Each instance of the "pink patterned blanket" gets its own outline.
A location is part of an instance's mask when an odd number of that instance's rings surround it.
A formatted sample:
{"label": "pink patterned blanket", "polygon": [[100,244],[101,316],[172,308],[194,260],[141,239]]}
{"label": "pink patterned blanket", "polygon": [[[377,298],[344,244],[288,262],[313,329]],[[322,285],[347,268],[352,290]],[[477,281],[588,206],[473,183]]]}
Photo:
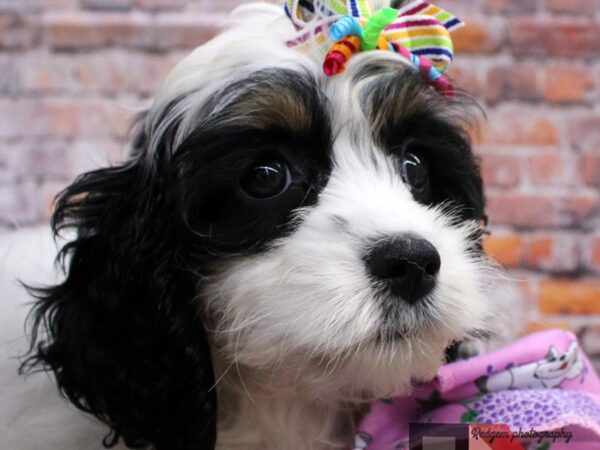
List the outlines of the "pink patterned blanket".
{"label": "pink patterned blanket", "polygon": [[[372,405],[370,411],[364,418],[355,437],[355,450],[403,450],[409,448],[409,423],[446,424],[469,424],[469,439],[484,442],[489,446],[476,448],[515,449],[574,449],[589,450],[600,449],[600,381],[589,361],[580,349],[574,334],[560,330],[552,330],[527,336],[493,352],[442,366],[433,382],[416,387],[412,396],[380,401]],[[473,424],[505,424],[514,437],[510,447],[508,441],[476,439],[478,427]]]}

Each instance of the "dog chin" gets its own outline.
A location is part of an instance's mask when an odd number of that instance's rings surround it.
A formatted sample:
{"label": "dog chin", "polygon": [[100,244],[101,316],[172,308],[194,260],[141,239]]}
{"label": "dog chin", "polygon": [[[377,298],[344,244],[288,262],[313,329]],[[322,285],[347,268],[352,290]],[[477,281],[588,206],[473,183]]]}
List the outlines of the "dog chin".
{"label": "dog chin", "polygon": [[407,394],[416,384],[432,381],[444,359],[444,352],[449,341],[442,336],[425,332],[412,339],[404,338],[396,342],[376,343],[362,347],[351,353],[341,363],[334,358],[326,359],[320,362],[319,368],[324,375],[315,385],[318,389],[318,396],[340,396],[341,399],[354,401],[383,399]]}
{"label": "dog chin", "polygon": [[371,398],[387,398],[406,394],[417,384],[430,381],[434,379],[440,366],[445,362],[448,348],[458,342],[478,343],[484,345],[482,341],[474,340],[478,332],[478,326],[483,326],[484,320],[472,321],[472,327],[462,327],[451,326],[447,321],[429,314],[428,308],[422,307],[422,322],[412,322],[409,327],[406,323],[387,324],[381,327],[367,345],[357,347],[342,372],[353,375],[349,383],[357,392],[368,392]]}
{"label": "dog chin", "polygon": [[[462,338],[468,333],[449,328],[430,316],[419,325],[413,322],[409,330],[406,325],[381,325],[367,333],[364,339],[347,338],[348,345],[331,346],[325,351],[317,345],[301,347],[293,346],[295,340],[280,336],[267,343],[257,344],[255,340],[258,336],[264,337],[265,326],[257,325],[256,335],[249,328],[240,334],[217,332],[212,336],[216,346],[215,353],[221,357],[226,367],[234,366],[243,373],[244,380],[252,377],[263,388],[267,386],[301,386],[303,395],[309,398],[348,402],[363,402],[407,394],[415,384],[431,381],[444,361],[446,348],[455,340]],[[427,316],[426,308],[424,308],[423,316]],[[339,339],[344,334],[336,333]]]}

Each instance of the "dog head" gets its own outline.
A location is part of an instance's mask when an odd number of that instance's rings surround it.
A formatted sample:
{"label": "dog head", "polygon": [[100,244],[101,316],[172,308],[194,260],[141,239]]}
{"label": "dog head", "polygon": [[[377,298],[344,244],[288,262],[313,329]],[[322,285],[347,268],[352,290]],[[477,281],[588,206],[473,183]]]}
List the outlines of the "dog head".
{"label": "dog head", "polygon": [[122,438],[132,448],[152,444],[158,449],[206,448],[214,443],[216,398],[212,362],[221,368],[233,364],[254,372],[271,374],[286,383],[300,382],[314,395],[374,398],[404,391],[412,381],[432,378],[449,344],[485,328],[493,309],[483,291],[486,264],[481,253],[480,221],[485,217],[482,183],[466,132],[474,105],[464,96],[446,98],[431,88],[408,61],[391,52],[371,52],[354,55],[344,73],[329,79],[322,74],[321,62],[285,45],[295,31],[279,7],[259,6],[238,12],[243,18],[234,28],[196,50],[173,69],[151,107],[140,119],[130,158],[123,164],[83,174],[59,196],[53,221],[56,229],[75,227],[78,235],[62,251],[67,268],[65,282],[37,292],[39,300],[33,312],[35,353],[28,363],[53,369],[61,389],[76,406],[99,417],[113,429],[105,444],[112,445]]}

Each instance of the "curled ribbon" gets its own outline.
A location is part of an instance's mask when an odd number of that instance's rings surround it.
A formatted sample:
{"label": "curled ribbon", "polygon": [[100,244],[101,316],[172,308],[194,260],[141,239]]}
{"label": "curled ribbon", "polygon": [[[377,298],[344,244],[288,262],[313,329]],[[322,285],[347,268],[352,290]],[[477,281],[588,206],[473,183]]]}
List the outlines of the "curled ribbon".
{"label": "curled ribbon", "polygon": [[360,50],[361,41],[358,36],[350,35],[339,40],[331,49],[326,56],[323,66],[324,72],[327,76],[331,76],[341,72],[352,54]]}
{"label": "curled ribbon", "polygon": [[[447,96],[453,96],[453,87],[443,75],[453,60],[453,45],[450,32],[464,25],[457,17],[446,11],[423,0],[416,0],[400,9],[384,8],[375,11],[370,0],[320,0],[317,12],[312,2],[305,0],[287,0],[286,11],[299,31],[298,36],[287,44],[291,47],[302,46],[309,51],[310,42],[308,33],[312,33],[318,46],[327,47],[323,68],[326,75],[332,76],[344,71],[346,64],[352,55],[359,51],[370,51],[376,49],[394,51],[410,61],[428,82],[437,90]],[[308,31],[304,31],[310,21],[317,13],[321,18],[320,25]],[[332,47],[330,41],[335,43]]]}

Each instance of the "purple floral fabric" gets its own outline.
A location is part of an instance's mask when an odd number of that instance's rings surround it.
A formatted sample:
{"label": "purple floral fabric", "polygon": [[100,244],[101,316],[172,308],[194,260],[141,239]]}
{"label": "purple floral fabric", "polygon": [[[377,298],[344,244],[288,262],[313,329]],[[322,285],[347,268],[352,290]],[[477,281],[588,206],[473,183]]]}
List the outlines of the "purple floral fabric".
{"label": "purple floral fabric", "polygon": [[600,407],[587,393],[557,389],[523,389],[525,390],[505,391],[491,393],[464,403],[467,408],[474,413],[474,422],[489,424],[505,424],[514,429],[536,427],[542,424],[555,422],[566,416],[581,416],[600,424]]}

